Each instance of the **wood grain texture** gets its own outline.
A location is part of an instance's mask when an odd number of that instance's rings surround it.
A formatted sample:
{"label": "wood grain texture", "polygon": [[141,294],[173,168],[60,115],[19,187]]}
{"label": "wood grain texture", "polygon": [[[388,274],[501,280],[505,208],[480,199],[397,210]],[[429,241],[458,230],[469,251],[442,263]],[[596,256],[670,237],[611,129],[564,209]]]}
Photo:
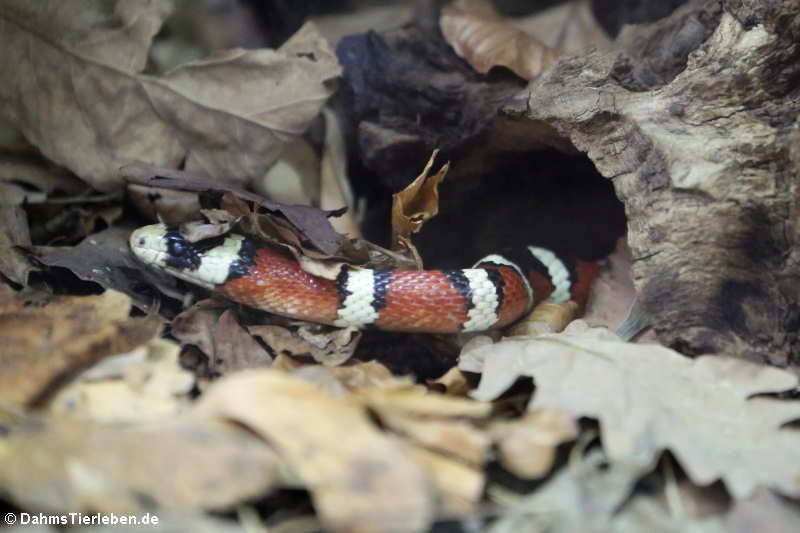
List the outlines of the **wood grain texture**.
{"label": "wood grain texture", "polygon": [[800,264],[796,247],[798,232],[797,181],[800,143],[795,120],[800,109],[800,38],[800,2],[740,0],[735,2],[691,1],[660,22],[623,29],[614,50],[564,58],[507,105],[503,113],[536,130],[549,125],[588,155],[602,175],[612,180],[617,194],[626,205],[630,243],[634,256],[633,276],[645,311],[662,341],[688,354],[724,353],[785,366],[800,366],[800,344],[796,334],[800,320]]}

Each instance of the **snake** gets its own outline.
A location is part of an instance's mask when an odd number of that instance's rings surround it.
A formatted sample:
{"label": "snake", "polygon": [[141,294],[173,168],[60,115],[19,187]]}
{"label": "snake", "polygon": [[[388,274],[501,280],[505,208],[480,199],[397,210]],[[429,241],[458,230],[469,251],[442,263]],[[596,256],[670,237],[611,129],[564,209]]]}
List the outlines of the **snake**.
{"label": "snake", "polygon": [[231,233],[216,238],[191,242],[181,235],[177,226],[160,223],[141,227],[132,232],[129,241],[132,252],[143,264],[214,292],[235,302],[281,316],[339,327],[374,328],[387,331],[433,333],[453,333],[482,331],[506,327],[529,313],[534,306],[544,301],[558,304],[573,300],[582,308],[586,304],[593,280],[600,269],[595,261],[567,260],[548,248],[532,245],[514,254],[514,260],[499,254],[491,254],[479,260],[472,268],[443,270],[400,270],[362,268],[345,265],[333,280],[306,272],[287,250],[245,236]]}

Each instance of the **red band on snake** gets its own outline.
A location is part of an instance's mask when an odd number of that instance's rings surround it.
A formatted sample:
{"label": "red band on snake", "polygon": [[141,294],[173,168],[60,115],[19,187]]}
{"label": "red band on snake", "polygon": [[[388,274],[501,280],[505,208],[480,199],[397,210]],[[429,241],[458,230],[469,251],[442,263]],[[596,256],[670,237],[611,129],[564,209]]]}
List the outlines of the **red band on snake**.
{"label": "red band on snake", "polygon": [[490,255],[479,261],[473,268],[457,270],[422,270],[410,271],[343,268],[336,280],[325,279],[305,272],[289,253],[239,235],[230,235],[197,243],[189,243],[176,230],[161,223],[138,229],[131,234],[130,243],[134,254],[147,265],[160,269],[191,283],[211,289],[234,301],[278,315],[342,327],[374,327],[381,330],[438,333],[485,330],[503,327],[522,317],[536,304],[545,300],[562,303],[572,299],[583,307],[598,269],[595,263],[578,261],[572,266],[548,249],[530,246],[519,265],[500,255]]}

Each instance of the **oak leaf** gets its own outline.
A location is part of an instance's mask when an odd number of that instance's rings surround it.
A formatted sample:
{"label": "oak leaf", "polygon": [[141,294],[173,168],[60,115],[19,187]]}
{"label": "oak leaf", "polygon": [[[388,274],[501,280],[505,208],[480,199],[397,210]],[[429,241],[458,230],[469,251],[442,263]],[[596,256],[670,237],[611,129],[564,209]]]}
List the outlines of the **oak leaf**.
{"label": "oak leaf", "polygon": [[599,418],[603,444],[611,460],[648,461],[665,449],[672,451],[692,481],[703,486],[721,478],[735,498],[747,498],[760,484],[772,487],[792,496],[800,495],[800,431],[780,428],[782,424],[800,418],[800,402],[751,396],[784,391],[797,386],[797,377],[787,371],[722,356],[705,356],[692,360],[660,345],[641,345],[622,342],[606,329],[590,329],[581,321],[575,321],[562,333],[530,338],[512,338],[494,345],[479,347],[465,354],[461,364],[463,370],[484,372],[474,397],[485,400],[496,398],[521,376],[533,376],[536,386],[535,394],[529,405],[530,409],[552,407],[564,409],[576,417],[585,416]]}

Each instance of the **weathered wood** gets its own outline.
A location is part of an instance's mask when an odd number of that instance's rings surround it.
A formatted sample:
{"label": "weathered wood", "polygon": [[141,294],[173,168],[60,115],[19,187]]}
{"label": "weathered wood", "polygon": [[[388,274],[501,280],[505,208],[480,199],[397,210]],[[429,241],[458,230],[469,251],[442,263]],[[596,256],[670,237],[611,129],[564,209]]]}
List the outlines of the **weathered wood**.
{"label": "weathered wood", "polygon": [[629,222],[629,240],[635,256],[634,275],[642,306],[663,342],[690,354],[723,352],[783,366],[800,367],[800,343],[796,337],[800,319],[800,226],[797,187],[800,165],[800,142],[796,121],[800,104],[800,0],[691,1],[660,22],[623,29],[615,50],[562,59],[505,108],[506,120],[515,119],[535,129],[545,122],[587,154],[601,173],[613,181],[618,196],[624,201]]}

